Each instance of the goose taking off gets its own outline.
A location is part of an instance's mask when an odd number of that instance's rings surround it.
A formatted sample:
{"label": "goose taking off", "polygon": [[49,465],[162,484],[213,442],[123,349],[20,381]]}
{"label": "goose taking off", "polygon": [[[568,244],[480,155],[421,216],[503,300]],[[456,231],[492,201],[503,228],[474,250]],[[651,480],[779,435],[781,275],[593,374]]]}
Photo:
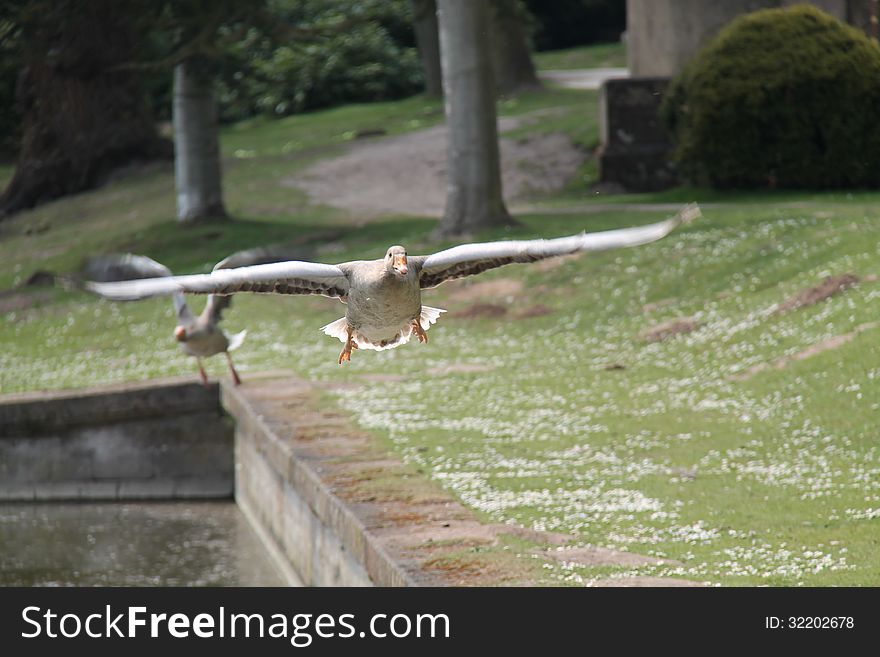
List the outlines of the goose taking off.
{"label": "goose taking off", "polygon": [[648,225],[559,238],[464,244],[426,256],[409,256],[403,246],[391,246],[382,259],[350,262],[334,265],[297,261],[233,268],[215,268],[211,274],[154,278],[110,283],[89,282],[87,288],[107,298],[125,300],[186,293],[229,294],[240,292],[287,294],[316,294],[338,299],[347,304],[346,316],[323,327],[324,334],[338,338],[345,345],[338,359],[339,364],[349,360],[353,349],[385,350],[405,344],[415,334],[421,342],[427,342],[427,331],[444,310],[421,305],[421,291],[450,280],[476,274],[511,263],[528,263],[556,256],[642,245],[662,238],[679,226],[694,220],[701,215],[699,207],[693,203],[684,207],[671,219]]}
{"label": "goose taking off", "polygon": [[[241,380],[234,366],[230,353],[242,345],[247,333],[247,329],[229,337],[219,326],[223,311],[231,305],[231,294],[209,294],[206,305],[200,315],[194,316],[188,307],[183,292],[172,292],[172,299],[177,319],[173,335],[185,353],[196,358],[202,382],[207,386],[208,380],[201,359],[221,353],[225,355],[234,383],[239,386]],[[167,267],[145,256],[132,254],[98,256],[91,259],[85,268],[88,274],[103,281],[117,281],[131,279],[169,278],[173,275]],[[290,252],[266,247],[236,252],[215,265],[213,272],[222,269],[244,267],[276,262],[290,258]],[[88,282],[87,289],[95,290],[97,283]],[[117,296],[109,298],[122,299]]]}

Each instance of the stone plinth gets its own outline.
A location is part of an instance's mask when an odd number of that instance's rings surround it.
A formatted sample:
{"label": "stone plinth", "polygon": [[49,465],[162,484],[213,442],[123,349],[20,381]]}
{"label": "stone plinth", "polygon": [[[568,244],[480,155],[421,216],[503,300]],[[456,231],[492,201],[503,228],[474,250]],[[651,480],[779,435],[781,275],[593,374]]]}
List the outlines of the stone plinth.
{"label": "stone plinth", "polygon": [[674,186],[678,181],[670,160],[672,144],[659,119],[659,107],[669,82],[669,78],[654,77],[650,78],[628,78],[607,80],[600,90],[600,133],[599,166],[601,182],[621,185],[628,191],[648,192],[661,190]]}

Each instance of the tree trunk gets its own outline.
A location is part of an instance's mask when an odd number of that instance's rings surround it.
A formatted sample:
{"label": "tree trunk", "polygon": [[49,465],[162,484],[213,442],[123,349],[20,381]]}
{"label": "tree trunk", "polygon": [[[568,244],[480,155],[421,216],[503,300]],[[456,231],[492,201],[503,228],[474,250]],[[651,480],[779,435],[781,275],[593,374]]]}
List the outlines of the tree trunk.
{"label": "tree trunk", "polygon": [[217,113],[212,78],[201,59],[192,57],[177,65],[174,72],[173,120],[175,139],[175,177],[177,197],[177,216],[179,222],[190,223],[226,217],[222,195]]}
{"label": "tree trunk", "polygon": [[21,139],[14,176],[0,198],[0,218],[49,200],[93,188],[101,183],[113,169],[134,162],[171,157],[171,144],[159,137],[136,75],[112,67],[134,58],[135,29],[130,26],[137,19],[127,15],[121,4],[110,0],[97,0],[85,6],[72,0],[41,4],[22,19],[25,66],[18,78],[16,98],[22,112]]}
{"label": "tree trunk", "polygon": [[541,87],[531,56],[528,36],[525,25],[524,9],[517,0],[491,0],[493,65],[497,90],[499,94],[507,95],[526,89],[536,89]]}
{"label": "tree trunk", "polygon": [[436,232],[437,236],[460,236],[485,228],[513,223],[503,202],[494,89],[489,41],[488,0],[438,0],[438,9],[446,116],[448,128],[448,181],[446,210]]}
{"label": "tree trunk", "polygon": [[425,79],[425,91],[428,96],[439,98],[443,93],[436,0],[411,0],[415,36],[423,67]]}

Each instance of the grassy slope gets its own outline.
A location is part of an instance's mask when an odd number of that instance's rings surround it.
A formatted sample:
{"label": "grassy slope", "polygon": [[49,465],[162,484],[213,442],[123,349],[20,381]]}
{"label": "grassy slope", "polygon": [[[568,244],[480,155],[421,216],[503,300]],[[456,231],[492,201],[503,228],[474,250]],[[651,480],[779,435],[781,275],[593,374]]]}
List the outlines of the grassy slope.
{"label": "grassy slope", "polygon": [[[516,266],[483,275],[469,284],[507,278],[523,282],[525,288],[511,297],[483,299],[509,307],[508,319],[464,319],[446,315],[431,332],[431,342],[380,353],[357,353],[349,367],[334,363],[340,346],[319,333],[317,327],[342,315],[344,307],[327,299],[238,296],[226,322],[229,330],[250,329],[247,343],[235,356],[243,373],[285,366],[318,381],[364,382],[363,375],[382,373],[403,377],[400,382],[349,388],[331,398],[489,519],[577,534],[579,541],[668,557],[682,564],[621,569],[545,566],[548,582],[579,583],[601,575],[661,574],[725,584],[880,584],[880,487],[876,431],[875,381],[880,377],[880,329],[868,329],[839,348],[737,382],[728,377],[872,321],[880,284],[868,282],[817,306],[777,317],[773,305],[830,273],[879,274],[880,226],[872,196],[816,196],[812,207],[784,208],[730,196],[723,207],[706,211],[704,221],[652,246],[564,261],[554,268]],[[40,268],[68,271],[95,250],[128,248],[149,254],[181,271],[201,271],[231,250],[268,241],[311,240],[324,262],[371,256],[400,241],[416,252],[437,248],[425,241],[432,222],[397,217],[356,227],[335,211],[309,206],[300,193],[279,183],[290,170],[344,142],[357,129],[407,130],[439,119],[438,107],[419,98],[395,103],[350,107],[265,123],[259,121],[229,129],[223,139],[228,203],[238,222],[183,230],[172,226],[173,198],[170,171],[158,171],[47,206],[0,225],[0,289]],[[173,319],[167,300],[114,304],[59,290],[29,309],[6,312],[0,320],[0,390],[11,391],[63,387],[195,372],[170,338]],[[522,216],[523,229],[484,237],[558,235],[651,221],[656,215],[621,210],[596,213]],[[595,95],[556,92],[511,103],[504,111],[519,112],[561,103],[584,117],[594,116]],[[698,332],[649,345],[637,336],[643,328],[686,314],[703,322]],[[453,299],[458,283],[426,293],[427,303],[456,311],[472,303]],[[510,321],[509,316],[540,303],[553,310],[547,315]],[[214,359],[208,371],[226,377],[222,361]],[[569,117],[568,130],[585,130]]]}
{"label": "grassy slope", "polygon": [[567,49],[541,52],[535,54],[535,63],[537,68],[547,70],[577,69],[603,67],[627,67],[625,47],[622,42],[610,43],[576,47]]}

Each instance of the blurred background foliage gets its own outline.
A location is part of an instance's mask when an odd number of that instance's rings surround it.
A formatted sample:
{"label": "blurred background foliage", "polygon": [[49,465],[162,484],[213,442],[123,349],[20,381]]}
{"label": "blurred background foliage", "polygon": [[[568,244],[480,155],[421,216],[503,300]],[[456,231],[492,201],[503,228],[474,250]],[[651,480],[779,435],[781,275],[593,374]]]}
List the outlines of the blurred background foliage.
{"label": "blurred background foliage", "polygon": [[[217,28],[213,46],[221,121],[230,122],[260,114],[279,116],[351,102],[389,100],[421,93],[424,81],[414,35],[410,0],[263,0],[247,6],[248,11],[228,12]],[[535,50],[551,50],[605,40],[617,41],[625,28],[625,0],[521,0]],[[141,81],[156,119],[169,121],[171,109],[171,67],[161,65],[175,49],[185,45],[190,18],[200,12],[217,15],[218,3],[203,3],[198,0],[169,0],[162,11],[151,12],[152,27],[140,49],[144,61],[132,63],[140,66]],[[23,64],[21,29],[17,21],[23,6],[34,6],[33,1],[8,0],[0,10],[0,160],[12,161],[18,146],[20,111],[15,101],[16,81]]]}
{"label": "blurred background foliage", "polygon": [[533,37],[535,49],[539,51],[553,50],[594,43],[619,41],[626,28],[626,0],[523,0],[533,19]]}
{"label": "blurred background foliage", "polygon": [[422,72],[411,23],[409,0],[276,0],[270,4],[270,11],[282,25],[295,26],[287,38],[271,38],[257,28],[250,29],[244,38],[232,44],[229,53],[231,57],[220,78],[218,99],[223,120],[235,120],[261,113],[282,116],[305,110],[350,102],[386,100],[404,97],[419,92],[423,84]]}

